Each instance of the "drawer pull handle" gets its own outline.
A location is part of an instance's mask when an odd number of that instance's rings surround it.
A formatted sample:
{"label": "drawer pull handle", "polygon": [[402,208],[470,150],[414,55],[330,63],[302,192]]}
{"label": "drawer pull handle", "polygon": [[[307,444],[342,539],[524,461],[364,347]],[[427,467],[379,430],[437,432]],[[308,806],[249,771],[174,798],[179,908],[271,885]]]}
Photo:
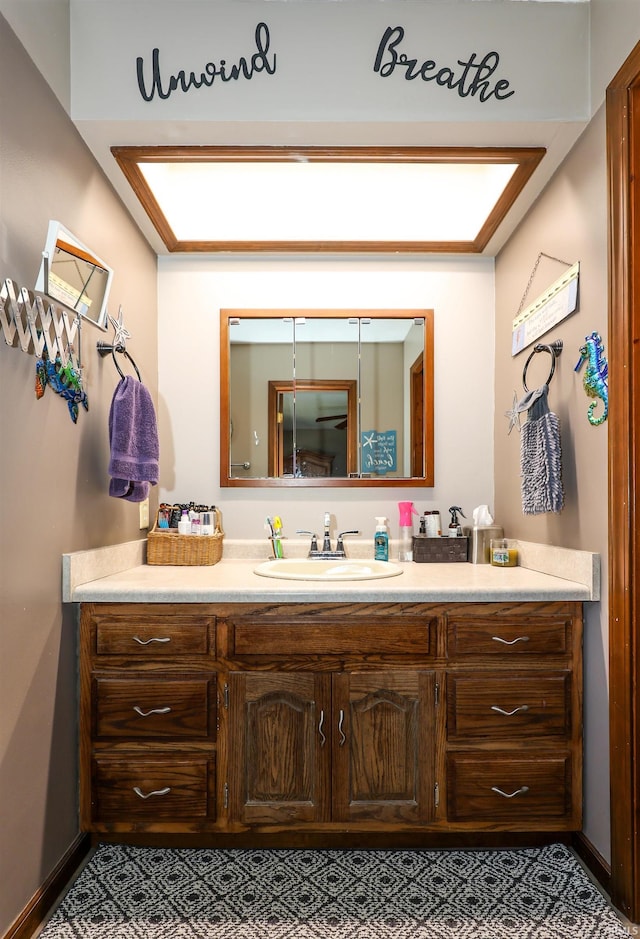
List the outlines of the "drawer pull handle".
{"label": "drawer pull handle", "polygon": [[500,788],[493,786],[490,790],[494,792],[505,798],[510,799],[518,795],[522,794],[526,794],[529,790],[529,786],[523,786],[511,793],[507,793],[503,791]]}
{"label": "drawer pull handle", "polygon": [[145,712],[138,706],[134,706],[132,709],[142,717],[145,717],[156,714],[165,714],[170,713],[171,709],[170,707],[156,708],[151,709]]}
{"label": "drawer pull handle", "polygon": [[491,706],[491,710],[495,711],[502,715],[507,716],[512,716],[520,712],[524,712],[529,710],[528,705],[524,704],[524,705],[519,706],[510,711],[505,710],[495,705]]}
{"label": "drawer pull handle", "polygon": [[343,731],[344,711],[342,708],[339,712],[339,717],[338,728],[341,738],[339,742],[339,746],[342,747],[346,741],[346,736]]}
{"label": "drawer pull handle", "polygon": [[147,793],[143,793],[141,789],[136,785],[133,789],[134,793],[141,799],[145,800],[153,796],[162,796],[166,795],[170,793],[171,789],[170,787],[166,787],[160,790],[154,790]]}
{"label": "drawer pull handle", "polygon": [[529,642],[529,636],[520,636],[515,638],[511,640],[507,640],[502,638],[498,636],[493,636],[492,639],[497,642],[510,646],[512,646],[519,642]]}
{"label": "drawer pull handle", "polygon": [[167,643],[171,641],[171,637],[152,637],[146,640],[141,639],[137,636],[133,636],[133,640],[138,643],[142,645],[146,645],[154,642],[163,643]]}
{"label": "drawer pull handle", "polygon": [[318,730],[321,740],[320,746],[323,748],[326,742],[326,737],[322,730],[324,721],[324,710],[322,709],[320,713],[320,718],[318,728]]}

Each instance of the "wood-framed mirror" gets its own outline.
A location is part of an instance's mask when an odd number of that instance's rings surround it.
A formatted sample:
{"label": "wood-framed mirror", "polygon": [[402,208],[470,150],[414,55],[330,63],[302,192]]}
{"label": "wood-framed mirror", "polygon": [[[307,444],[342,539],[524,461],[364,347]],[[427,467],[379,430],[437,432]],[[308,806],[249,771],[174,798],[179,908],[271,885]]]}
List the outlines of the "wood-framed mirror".
{"label": "wood-framed mirror", "polygon": [[222,487],[303,487],[434,486],[433,406],[433,310],[413,309],[235,309],[220,311],[220,439],[221,451],[220,478]]}

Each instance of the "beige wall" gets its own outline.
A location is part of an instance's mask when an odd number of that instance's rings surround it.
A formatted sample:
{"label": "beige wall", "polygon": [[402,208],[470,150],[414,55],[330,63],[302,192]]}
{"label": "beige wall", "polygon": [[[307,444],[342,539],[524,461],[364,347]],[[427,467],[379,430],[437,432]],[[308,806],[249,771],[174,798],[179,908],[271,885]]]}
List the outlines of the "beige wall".
{"label": "beige wall", "polygon": [[[605,150],[605,115],[602,107],[551,182],[496,260],[495,494],[497,517],[508,534],[519,539],[599,552],[602,558],[603,602],[586,604],[585,655],[585,833],[602,855],[609,860],[608,713],[608,631],[606,595],[608,534],[607,479],[607,423],[594,428],[587,420],[588,398],[583,388],[584,367],[578,374],[574,370],[584,338],[594,330],[600,332],[607,352],[607,192]],[[531,348],[511,358],[511,326],[540,251],[570,263],[580,262],[579,310],[538,340],[547,343],[559,338],[565,343],[549,391],[549,406],[560,418],[565,508],[559,515],[523,516],[520,489],[520,442],[517,430],[508,435],[508,422],[503,413],[511,406],[515,389],[522,396],[522,370]],[[531,302],[566,269],[562,265],[543,257],[525,303]],[[528,388],[537,388],[548,376],[550,359],[547,353],[536,355],[527,372]]]}
{"label": "beige wall", "polygon": [[[110,358],[99,360],[95,343],[106,335],[90,325],[82,333],[84,380],[90,407],[73,425],[63,400],[49,389],[40,401],[34,395],[34,357],[0,341],[0,491],[2,495],[2,523],[0,527],[0,833],[0,935],[4,933],[58,863],[78,833],[76,785],[76,625],[72,608],[61,606],[61,553],[140,538],[138,507],[108,497],[108,409],[118,376]],[[29,288],[34,286],[50,217],[57,219],[115,268],[110,311],[116,315],[121,303],[131,337],[128,346],[152,394],[157,397],[156,261],[60,105],[0,15],[0,280],[8,277]]]}
{"label": "beige wall", "polygon": [[[414,500],[417,510],[438,509],[448,522],[448,506],[460,505],[469,518],[475,505],[493,504],[494,356],[494,263],[492,258],[416,257],[348,257],[260,258],[174,255],[159,258],[159,371],[161,435],[163,446],[159,487],[163,500],[210,502],[221,507],[226,538],[264,539],[264,517],[277,514],[282,518],[288,538],[297,528],[316,530],[326,510],[332,514],[334,527],[359,529],[361,543],[373,545],[376,516],[386,516],[392,538],[398,538],[398,500]],[[431,487],[263,489],[219,488],[219,310],[240,308],[313,309],[434,309],[435,485]],[[252,439],[249,452],[237,450],[233,458],[259,465],[259,448]],[[176,380],[176,374],[184,374],[189,365],[188,383]],[[469,473],[467,454],[473,454],[473,473]],[[181,329],[176,328],[178,310]],[[382,429],[393,429],[395,421]]]}

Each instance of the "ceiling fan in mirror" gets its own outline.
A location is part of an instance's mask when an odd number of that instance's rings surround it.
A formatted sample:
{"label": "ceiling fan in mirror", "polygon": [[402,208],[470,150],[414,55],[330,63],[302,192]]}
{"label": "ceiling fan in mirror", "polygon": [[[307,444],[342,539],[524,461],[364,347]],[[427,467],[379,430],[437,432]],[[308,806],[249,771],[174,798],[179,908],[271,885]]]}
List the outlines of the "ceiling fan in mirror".
{"label": "ceiling fan in mirror", "polygon": [[334,429],[341,430],[346,429],[348,422],[348,414],[338,414],[336,415],[331,415],[319,417],[315,418],[316,422],[325,422],[337,420],[338,422],[334,427]]}

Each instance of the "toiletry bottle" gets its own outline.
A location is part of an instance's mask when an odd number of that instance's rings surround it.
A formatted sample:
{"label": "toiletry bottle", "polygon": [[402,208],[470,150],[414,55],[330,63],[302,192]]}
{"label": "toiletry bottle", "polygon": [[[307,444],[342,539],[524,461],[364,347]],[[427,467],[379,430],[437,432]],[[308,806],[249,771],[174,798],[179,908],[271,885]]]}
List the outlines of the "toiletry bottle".
{"label": "toiletry bottle", "polygon": [[398,555],[398,561],[413,561],[413,520],[412,516],[419,514],[414,507],[413,502],[406,501],[398,503],[400,515],[400,541]]}
{"label": "toiletry bottle", "polygon": [[191,522],[188,511],[184,509],[180,520],[178,524],[178,533],[182,535],[191,534]]}
{"label": "toiletry bottle", "polygon": [[449,510],[451,518],[448,530],[448,537],[458,537],[462,536],[462,529],[458,518],[458,514],[465,518],[466,518],[462,510],[459,506],[451,506]]}
{"label": "toiletry bottle", "polygon": [[388,534],[385,526],[386,517],[376,517],[376,527],[374,539],[374,557],[376,560],[387,561],[389,560]]}

